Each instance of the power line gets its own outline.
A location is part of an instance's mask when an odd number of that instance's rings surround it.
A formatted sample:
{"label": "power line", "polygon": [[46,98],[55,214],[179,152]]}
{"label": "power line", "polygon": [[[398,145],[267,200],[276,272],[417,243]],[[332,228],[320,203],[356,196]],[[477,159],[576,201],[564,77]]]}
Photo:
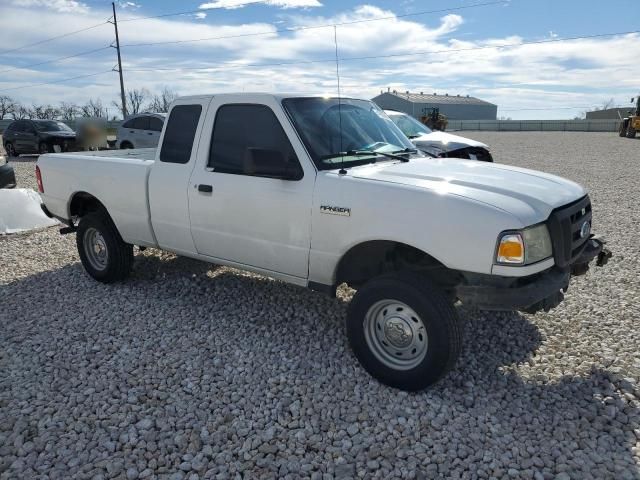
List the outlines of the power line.
{"label": "power line", "polygon": [[111,46],[107,46],[91,50],[85,51],[70,55],[50,60],[32,64],[17,67],[9,68],[11,69],[0,70],[0,73],[10,72],[11,71],[24,69],[51,63],[67,59],[81,56],[86,55],[111,48]]}
{"label": "power line", "polygon": [[108,23],[107,21],[94,25],[81,29],[69,32],[56,36],[52,37],[36,42],[0,52],[0,55],[2,55],[27,48],[50,42],[54,40],[66,37],[89,30],[104,25]]}
{"label": "power line", "polygon": [[[640,29],[635,31],[619,32],[588,35],[523,42],[512,44],[489,45],[451,49],[413,52],[381,55],[377,55],[353,57],[340,57],[341,62],[350,61],[419,56],[432,54],[455,53],[480,50],[505,48],[552,43],[585,39],[597,38],[640,33]],[[214,66],[206,67],[171,67],[149,68],[126,68],[130,71],[172,71],[179,70],[202,71],[214,70],[225,68],[266,67],[335,62],[335,58],[327,59],[293,61],[287,62],[261,63],[221,62]]]}
{"label": "power line", "polygon": [[130,22],[149,19],[162,18],[174,16],[178,16],[190,14],[195,13],[203,13],[209,10],[225,9],[238,8],[246,6],[255,5],[259,4],[268,5],[267,0],[261,0],[228,6],[222,6],[207,8],[202,8],[194,10],[169,13],[151,16],[130,18],[124,19],[119,20],[120,23],[126,22]]}
{"label": "power line", "polygon": [[91,77],[104,74],[109,73],[113,71],[113,69],[104,71],[83,75],[68,78],[60,79],[55,81],[24,85],[18,87],[14,87],[0,90],[2,92],[10,91],[15,90],[32,87],[52,84],[63,83],[72,80],[83,78]]}
{"label": "power line", "polygon": [[291,27],[267,31],[221,36],[213,37],[206,37],[195,39],[156,42],[127,44],[123,44],[122,47],[129,47],[152,46],[172,44],[193,43],[205,41],[257,36],[288,32],[325,28],[371,22],[431,14],[455,11],[472,8],[502,4],[506,4],[506,0],[498,0],[489,2],[473,4],[464,6],[441,9],[416,12],[399,15],[388,16],[357,20],[328,24],[293,27]]}

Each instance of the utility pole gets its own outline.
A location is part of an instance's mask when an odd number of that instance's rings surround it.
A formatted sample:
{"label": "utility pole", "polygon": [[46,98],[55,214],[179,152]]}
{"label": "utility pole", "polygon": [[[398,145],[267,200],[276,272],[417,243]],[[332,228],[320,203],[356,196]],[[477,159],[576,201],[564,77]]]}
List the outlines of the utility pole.
{"label": "utility pole", "polygon": [[121,100],[123,120],[127,115],[127,111],[125,93],[123,78],[122,66],[120,48],[117,21],[115,5],[115,2],[112,2],[113,18],[113,23],[115,30],[115,46],[117,53],[118,64],[119,82],[120,80]]}

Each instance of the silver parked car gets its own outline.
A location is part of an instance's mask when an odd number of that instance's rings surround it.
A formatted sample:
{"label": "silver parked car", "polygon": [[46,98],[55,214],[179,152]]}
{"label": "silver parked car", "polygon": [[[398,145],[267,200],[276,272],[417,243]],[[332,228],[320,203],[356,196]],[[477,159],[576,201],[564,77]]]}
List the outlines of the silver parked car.
{"label": "silver parked car", "polygon": [[119,127],[117,131],[116,142],[117,147],[121,149],[140,148],[152,148],[157,146],[166,115],[165,113],[142,113],[130,116]]}

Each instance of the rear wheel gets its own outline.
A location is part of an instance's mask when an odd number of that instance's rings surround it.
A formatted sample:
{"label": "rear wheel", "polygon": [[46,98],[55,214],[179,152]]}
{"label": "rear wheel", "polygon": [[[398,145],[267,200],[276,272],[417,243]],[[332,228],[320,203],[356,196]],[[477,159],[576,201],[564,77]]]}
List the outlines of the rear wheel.
{"label": "rear wheel", "polygon": [[109,283],[125,279],[129,275],[133,261],[133,247],[123,241],[111,219],[103,212],[98,211],[89,213],[81,218],[76,234],[76,242],[81,261],[86,271],[95,279],[104,283]]}
{"label": "rear wheel", "polygon": [[6,142],[5,145],[5,149],[9,158],[13,157],[17,157],[17,154],[15,148],[11,142]]}
{"label": "rear wheel", "polygon": [[636,129],[634,129],[630,123],[627,129],[627,133],[626,134],[627,138],[635,138],[636,134]]}
{"label": "rear wheel", "polygon": [[383,275],[371,280],[358,290],[349,307],[347,322],[347,333],[353,351],[364,368],[373,376],[386,385],[410,391],[421,390],[434,383],[453,367],[461,349],[461,334],[455,309],[442,290],[423,275],[413,272],[397,272]]}
{"label": "rear wheel", "polygon": [[39,154],[43,154],[50,153],[51,149],[50,151],[49,145],[45,142],[40,142],[39,145],[38,152]]}
{"label": "rear wheel", "polygon": [[132,149],[133,147],[133,146],[130,142],[126,141],[123,141],[120,145],[120,149]]}

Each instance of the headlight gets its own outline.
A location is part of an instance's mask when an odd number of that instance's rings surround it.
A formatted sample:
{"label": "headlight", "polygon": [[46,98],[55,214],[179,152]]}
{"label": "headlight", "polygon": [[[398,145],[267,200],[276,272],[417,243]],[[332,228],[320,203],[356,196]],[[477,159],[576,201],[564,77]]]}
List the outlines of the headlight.
{"label": "headlight", "polygon": [[499,237],[496,253],[496,263],[508,265],[520,265],[531,264],[546,259],[552,255],[552,246],[550,237],[546,224],[541,224],[521,231],[504,233]]}
{"label": "headlight", "polygon": [[534,263],[546,259],[552,255],[552,246],[550,237],[547,226],[544,224],[540,224],[540,225],[526,229],[523,232],[525,247],[525,263],[528,264]]}

